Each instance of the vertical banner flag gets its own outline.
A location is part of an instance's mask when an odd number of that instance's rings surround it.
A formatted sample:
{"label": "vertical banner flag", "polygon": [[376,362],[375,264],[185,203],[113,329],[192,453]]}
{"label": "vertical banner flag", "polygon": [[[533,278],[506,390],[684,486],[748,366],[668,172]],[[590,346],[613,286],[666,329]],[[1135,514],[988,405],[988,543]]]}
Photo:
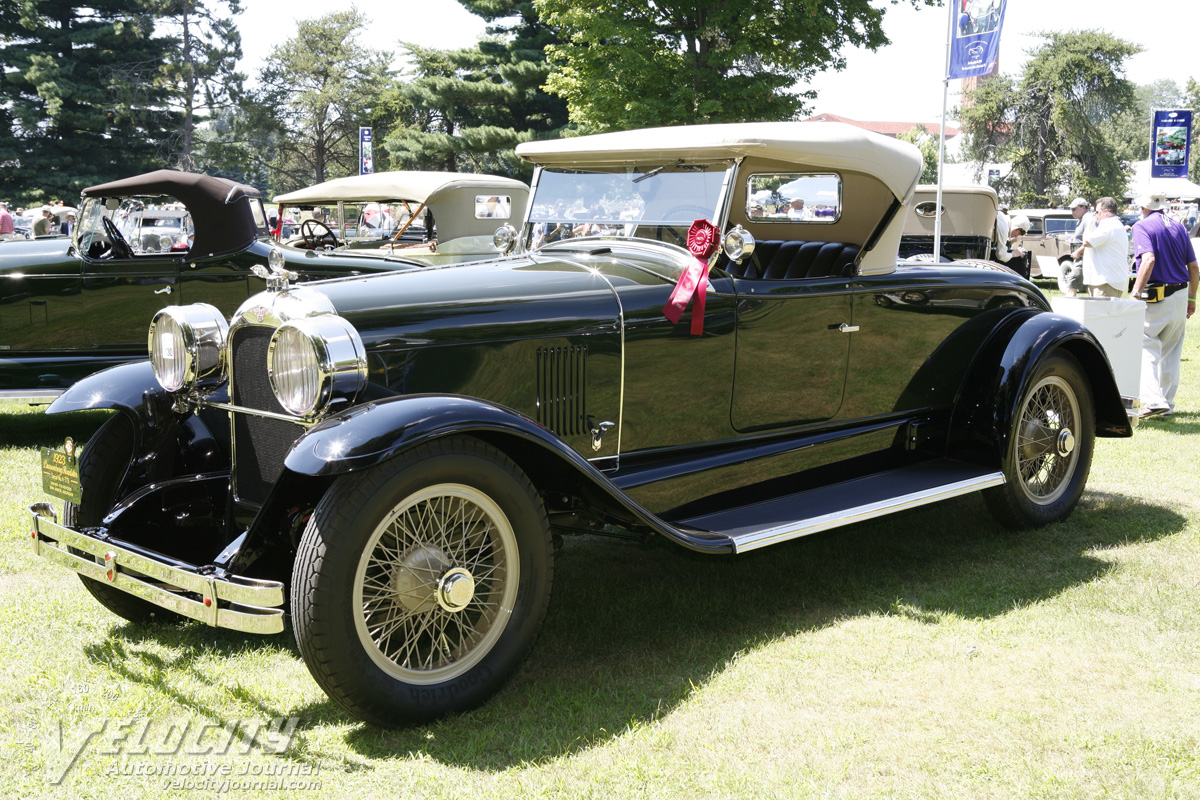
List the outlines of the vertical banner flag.
{"label": "vertical banner flag", "polygon": [[999,42],[1007,0],[951,0],[957,8],[948,74],[948,79],[959,79],[990,73],[998,57]]}
{"label": "vertical banner flag", "polygon": [[360,127],[360,175],[370,174],[374,172],[373,156],[372,127]]}
{"label": "vertical banner flag", "polygon": [[1192,119],[1192,110],[1160,110],[1154,112],[1152,129],[1150,178],[1187,177],[1190,157],[1190,146]]}

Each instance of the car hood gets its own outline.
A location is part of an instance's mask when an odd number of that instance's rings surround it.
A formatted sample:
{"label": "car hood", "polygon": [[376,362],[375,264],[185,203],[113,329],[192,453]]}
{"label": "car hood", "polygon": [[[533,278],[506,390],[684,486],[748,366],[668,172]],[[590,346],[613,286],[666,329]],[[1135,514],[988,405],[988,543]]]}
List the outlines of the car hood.
{"label": "car hood", "polygon": [[518,337],[547,337],[619,331],[621,311],[617,293],[621,287],[636,285],[661,291],[664,301],[687,259],[640,253],[634,248],[616,254],[604,246],[585,249],[537,253],[492,261],[404,270],[368,276],[335,279],[304,284],[328,297],[337,311],[355,326],[368,349],[497,340]]}
{"label": "car hood", "polygon": [[6,272],[19,271],[28,267],[49,264],[56,264],[66,260],[73,246],[73,241],[69,237],[25,240],[16,239],[0,242],[0,271]]}

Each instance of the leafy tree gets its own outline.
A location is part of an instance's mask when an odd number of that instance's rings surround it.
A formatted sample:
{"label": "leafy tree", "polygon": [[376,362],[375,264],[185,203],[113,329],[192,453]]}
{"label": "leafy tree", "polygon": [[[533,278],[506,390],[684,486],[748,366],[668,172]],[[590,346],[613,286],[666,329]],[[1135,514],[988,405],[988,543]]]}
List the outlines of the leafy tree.
{"label": "leafy tree", "polygon": [[198,162],[196,128],[213,114],[231,108],[240,96],[245,78],[235,68],[242,55],[240,33],[231,17],[241,12],[239,0],[212,0],[207,4],[202,0],[163,0],[159,28],[166,31],[172,43],[164,69],[176,96],[175,103],[181,109],[178,130],[169,143],[170,161],[184,171],[195,171]]}
{"label": "leafy tree", "polygon": [[[547,89],[567,100],[571,120],[590,129],[603,130],[687,123],[794,119],[804,113],[815,93],[796,88],[824,69],[844,69],[843,47],[876,48],[888,43],[882,25],[885,9],[867,0],[739,0],[665,0],[649,3],[642,0],[533,0],[544,21],[559,30],[564,43],[551,46],[549,54],[558,67],[548,80]],[[915,5],[934,5],[936,0],[910,0]]]}
{"label": "leafy tree", "polygon": [[[262,88],[251,103],[244,105],[242,123],[254,128],[256,135],[242,140],[249,153],[260,159],[270,155],[278,191],[319,183],[334,177],[358,173],[358,128],[369,118],[381,87],[390,82],[388,54],[363,47],[356,41],[367,20],[356,8],[314,19],[298,21],[298,34],[273,50],[261,76]],[[271,150],[263,150],[265,138],[270,140]]]}
{"label": "leafy tree", "polygon": [[920,151],[923,161],[923,167],[919,183],[936,183],[938,178],[938,166],[939,144],[937,138],[931,135],[923,124],[918,124],[908,131],[898,134],[897,139],[916,145]]}
{"label": "leafy tree", "polygon": [[1193,109],[1193,120],[1191,150],[1191,159],[1189,167],[1189,179],[1200,184],[1200,83],[1190,77],[1182,93],[1180,107]]}
{"label": "leafy tree", "polygon": [[77,198],[82,188],[159,166],[155,152],[175,120],[166,105],[169,93],[160,71],[170,42],[155,33],[155,19],[141,0],[91,0],[87,4],[64,0],[0,0],[0,106],[6,110],[0,116],[0,175],[0,194],[32,203],[56,198],[66,200]]}
{"label": "leafy tree", "polygon": [[1124,60],[1141,51],[1141,47],[1098,30],[1042,33],[1045,43],[1031,54],[1018,81],[1004,75],[984,82],[973,92],[959,116],[969,137],[966,151],[975,161],[1011,161],[1014,169],[1000,189],[1018,205],[1053,205],[1074,194],[1092,197],[1123,194],[1127,166],[1116,152],[1101,123],[1134,107],[1136,100],[1133,84],[1124,77]]}
{"label": "leafy tree", "polygon": [[384,145],[398,166],[527,175],[532,169],[512,153],[517,143],[539,136],[556,135],[568,122],[565,102],[541,89],[550,73],[545,48],[557,41],[554,32],[542,22],[530,0],[458,0],[465,8],[492,23],[485,38],[474,47],[451,51],[440,51],[409,44],[404,46],[415,67],[413,81],[401,85],[400,93],[411,107],[411,127],[395,129]]}

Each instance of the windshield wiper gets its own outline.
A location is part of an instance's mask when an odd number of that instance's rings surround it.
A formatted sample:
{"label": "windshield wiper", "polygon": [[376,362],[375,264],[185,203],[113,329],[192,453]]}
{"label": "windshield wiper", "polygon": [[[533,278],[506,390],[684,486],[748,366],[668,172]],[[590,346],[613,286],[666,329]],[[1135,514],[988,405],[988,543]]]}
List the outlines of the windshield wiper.
{"label": "windshield wiper", "polygon": [[664,165],[653,169],[635,178],[633,178],[631,182],[636,184],[651,177],[663,171],[666,165]]}

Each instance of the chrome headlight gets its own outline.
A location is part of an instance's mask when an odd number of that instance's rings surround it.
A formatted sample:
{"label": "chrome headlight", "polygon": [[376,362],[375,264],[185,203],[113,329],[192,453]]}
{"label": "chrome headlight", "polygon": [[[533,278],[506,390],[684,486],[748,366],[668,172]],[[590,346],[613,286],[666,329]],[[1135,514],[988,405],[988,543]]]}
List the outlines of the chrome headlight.
{"label": "chrome headlight", "polygon": [[723,241],[723,248],[726,255],[732,262],[739,263],[752,254],[755,248],[755,241],[753,236],[740,225],[738,225],[726,235]]}
{"label": "chrome headlight", "polygon": [[199,303],[186,306],[171,306],[158,311],[149,328],[148,345],[153,370],[158,381],[168,392],[193,387],[199,381],[220,371],[223,364],[228,334],[228,324],[219,310],[212,305]]}
{"label": "chrome headlight", "polygon": [[365,349],[360,337],[349,322],[337,315],[322,315],[287,321],[276,330],[269,344],[267,355],[268,376],[276,398],[287,412],[302,417],[308,417],[323,411],[335,397],[352,397],[365,387],[367,380]]}
{"label": "chrome headlight", "polygon": [[173,243],[171,236],[164,235],[159,238],[159,250],[163,252],[171,250]]}
{"label": "chrome headlight", "polygon": [[517,231],[510,225],[506,223],[493,232],[493,245],[500,254],[507,254],[513,250],[517,241]]}

